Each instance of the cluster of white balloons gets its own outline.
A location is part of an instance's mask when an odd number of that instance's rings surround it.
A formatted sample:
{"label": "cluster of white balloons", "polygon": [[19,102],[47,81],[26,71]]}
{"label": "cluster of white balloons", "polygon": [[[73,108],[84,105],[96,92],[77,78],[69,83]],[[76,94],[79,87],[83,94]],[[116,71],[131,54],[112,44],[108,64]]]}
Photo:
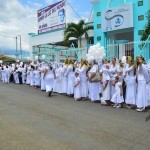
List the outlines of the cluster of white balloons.
{"label": "cluster of white balloons", "polygon": [[106,56],[105,50],[103,46],[102,47],[100,43],[95,44],[97,45],[90,46],[88,53],[86,56],[87,57],[87,61],[90,61],[95,59],[96,60],[101,60],[105,58]]}
{"label": "cluster of white balloons", "polygon": [[[37,54],[35,57],[35,60],[39,60],[37,59],[39,58]],[[42,59],[44,60],[45,59],[45,55],[42,55]]]}

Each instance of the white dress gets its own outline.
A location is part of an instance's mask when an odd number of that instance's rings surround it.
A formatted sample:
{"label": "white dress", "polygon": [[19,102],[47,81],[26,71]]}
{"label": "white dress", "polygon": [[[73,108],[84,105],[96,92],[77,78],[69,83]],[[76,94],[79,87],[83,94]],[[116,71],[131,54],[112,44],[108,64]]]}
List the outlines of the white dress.
{"label": "white dress", "polygon": [[22,68],[22,83],[25,83],[26,77],[26,68]]}
{"label": "white dress", "polygon": [[2,71],[1,69],[2,81],[3,83],[7,83],[7,79],[6,70],[4,68]]}
{"label": "white dress", "polygon": [[[99,82],[89,82],[89,97],[93,103],[95,101],[100,101],[99,90]],[[90,69],[88,73],[89,73],[89,76],[90,78],[92,74],[97,72],[98,70],[98,66],[94,65],[93,65],[91,69]]]}
{"label": "white dress", "polygon": [[64,71],[63,67],[60,67],[59,70],[60,75],[59,78],[59,82],[58,93],[62,94],[63,92],[63,79]]}
{"label": "white dress", "polygon": [[34,86],[34,77],[33,68],[31,68],[30,71],[30,86]]}
{"label": "white dress", "polygon": [[41,82],[40,75],[41,77],[40,72],[39,70],[35,70],[33,71],[34,75],[34,85],[36,86],[40,86]]}
{"label": "white dress", "polygon": [[44,91],[46,90],[44,77],[44,67],[42,67],[41,70],[41,90]]}
{"label": "white dress", "polygon": [[138,83],[137,89],[136,104],[138,108],[144,108],[148,106],[146,87],[146,82],[149,82],[149,76],[148,72],[146,68],[146,65],[144,64],[140,65],[142,66],[138,66],[138,73],[137,77]]}
{"label": "white dress", "polygon": [[27,72],[26,83],[27,84],[29,85],[31,81],[30,80],[30,72],[27,68]]}
{"label": "white dress", "polygon": [[[146,86],[147,96],[148,106],[150,106],[150,79]],[[149,59],[147,66],[148,73],[149,75],[149,79],[150,77],[150,61]]]}
{"label": "white dress", "polygon": [[114,85],[113,87],[112,83],[114,82],[117,71],[118,66],[116,64],[115,66],[111,65],[109,71],[110,78],[111,78],[110,82],[111,94],[111,99],[113,95],[115,91]]}
{"label": "white dress", "polygon": [[105,86],[107,80],[108,82],[108,83],[104,91],[102,89],[102,95],[101,102],[102,104],[106,104],[106,100],[110,100],[111,96],[110,98],[111,94],[110,91],[111,93],[110,88],[110,77],[107,70],[103,70],[103,74],[102,78],[103,86]]}
{"label": "white dress", "polygon": [[49,70],[49,68],[44,78],[45,82],[46,92],[48,92],[52,91],[54,84],[54,75],[53,70]]}
{"label": "white dress", "polygon": [[14,80],[17,85],[19,83],[19,79],[17,71],[18,70],[14,71],[13,76],[14,74]]}
{"label": "white dress", "polygon": [[120,91],[120,87],[122,87],[122,83],[121,82],[117,82],[115,85],[115,92],[112,97],[111,101],[116,104],[122,104],[120,103],[124,102],[123,95],[121,97],[120,93],[121,95]]}
{"label": "white dress", "polygon": [[84,64],[84,67],[83,65],[81,69],[78,69],[78,71],[80,72],[80,76],[81,82],[80,80],[81,86],[81,94],[83,98],[89,97],[88,96],[88,80],[86,74],[86,67]]}
{"label": "white dress", "polygon": [[80,81],[80,77],[78,76],[79,77],[75,77],[75,86],[78,82],[79,84],[75,87],[74,88],[74,98],[76,99],[80,99],[82,94]]}
{"label": "white dress", "polygon": [[67,65],[64,65],[63,68],[63,72],[62,70],[63,74],[63,81],[62,86],[63,84],[62,89],[63,90],[62,93],[66,94],[67,92],[68,87],[68,83],[67,70]]}
{"label": "white dress", "polygon": [[56,68],[55,71],[56,79],[54,79],[54,83],[53,92],[57,92],[58,94],[59,85],[60,81],[59,83],[60,79],[60,75],[59,68]]}
{"label": "white dress", "polygon": [[136,103],[136,78],[134,74],[134,68],[132,65],[130,68],[128,64],[126,67],[126,73],[127,73],[125,81],[126,81],[126,96],[125,100],[126,104],[128,104],[135,105]]}
{"label": "white dress", "polygon": [[74,94],[74,77],[73,66],[71,65],[70,64],[67,68],[68,81],[67,94],[69,95]]}

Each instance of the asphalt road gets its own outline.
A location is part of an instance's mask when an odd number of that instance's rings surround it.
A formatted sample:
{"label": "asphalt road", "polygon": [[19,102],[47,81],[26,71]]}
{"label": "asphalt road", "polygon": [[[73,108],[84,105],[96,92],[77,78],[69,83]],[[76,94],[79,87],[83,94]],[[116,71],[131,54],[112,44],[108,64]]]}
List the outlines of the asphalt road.
{"label": "asphalt road", "polygon": [[0,150],[150,150],[150,121],[145,122],[146,117],[150,114],[150,109],[148,112],[140,113],[134,110],[120,109],[116,109],[111,107],[101,106],[100,104],[92,103],[88,101],[84,101],[78,102],[64,96],[54,94],[51,98],[47,97],[47,94],[36,89],[29,87],[26,85],[4,84],[0,83]]}

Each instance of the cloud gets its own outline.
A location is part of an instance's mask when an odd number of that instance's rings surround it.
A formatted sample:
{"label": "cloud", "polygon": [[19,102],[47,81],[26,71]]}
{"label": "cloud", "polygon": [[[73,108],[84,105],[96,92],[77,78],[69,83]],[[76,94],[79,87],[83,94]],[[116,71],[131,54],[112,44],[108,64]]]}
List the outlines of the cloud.
{"label": "cloud", "polygon": [[36,19],[37,8],[40,8],[41,6],[40,4],[36,3],[35,3],[33,8],[29,7],[31,6],[24,5],[24,6],[16,0],[5,0],[7,1],[2,1],[0,7],[1,12],[0,15],[0,48],[13,49],[15,49],[15,39],[6,36],[16,37],[17,35],[21,35],[22,37],[22,48],[25,50],[29,50],[29,46],[28,35],[29,32],[36,32],[37,30],[37,17]]}
{"label": "cloud", "polygon": [[48,4],[51,4],[56,1],[54,0],[46,0],[44,1]]}
{"label": "cloud", "polygon": [[[17,48],[14,46],[16,45],[15,38],[17,35],[21,35],[22,39],[22,49],[25,50],[29,50],[29,40],[28,33],[33,32],[33,33],[37,33],[38,28],[37,17],[37,10],[43,8],[41,7],[45,7],[45,4],[35,0],[29,0],[25,2],[27,3],[22,3],[17,0],[3,0],[2,2],[1,0],[0,9],[1,10],[0,17],[0,49],[13,49]],[[82,18],[79,18],[68,4],[66,4],[66,7],[67,23],[70,22],[75,21],[73,22],[77,22]],[[43,0],[43,2],[45,1],[46,5],[56,2],[60,1],[61,0]],[[68,0],[68,2],[72,5],[74,4],[74,0]],[[19,44],[19,36],[18,38],[18,46]]]}

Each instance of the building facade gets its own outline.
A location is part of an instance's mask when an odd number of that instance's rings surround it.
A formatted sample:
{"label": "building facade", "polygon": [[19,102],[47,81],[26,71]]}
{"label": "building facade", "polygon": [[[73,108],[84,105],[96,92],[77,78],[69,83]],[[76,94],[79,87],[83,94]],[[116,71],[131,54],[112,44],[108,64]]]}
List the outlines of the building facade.
{"label": "building facade", "polygon": [[[150,0],[92,0],[94,12],[94,43],[100,43],[106,47],[107,55],[107,57],[115,56],[119,58],[120,57],[125,54],[130,53],[134,58],[140,53],[138,52],[142,49],[139,49],[139,43],[137,45],[137,41],[140,41],[143,30],[147,22],[147,18],[146,15],[148,11],[149,9],[150,11]],[[115,45],[109,48],[107,47],[111,45]],[[117,52],[115,52],[115,49],[117,49]],[[117,47],[116,44],[117,44],[119,45]],[[126,43],[130,43],[130,45],[128,44]],[[128,49],[128,53],[127,50],[125,49]],[[118,54],[113,54],[116,53]]]}

